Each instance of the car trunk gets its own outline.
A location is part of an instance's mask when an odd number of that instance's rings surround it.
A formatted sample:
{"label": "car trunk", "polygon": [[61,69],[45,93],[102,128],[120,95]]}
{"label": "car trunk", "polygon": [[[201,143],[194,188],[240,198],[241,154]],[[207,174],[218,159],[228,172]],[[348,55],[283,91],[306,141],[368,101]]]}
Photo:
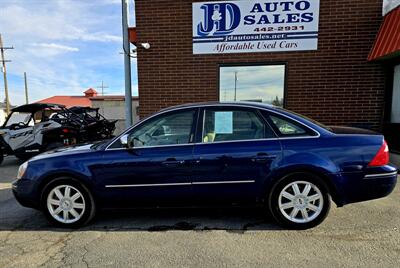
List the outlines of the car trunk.
{"label": "car trunk", "polygon": [[336,126],[329,126],[330,131],[336,134],[356,134],[375,135],[382,135],[379,133],[371,130],[365,129],[352,127]]}

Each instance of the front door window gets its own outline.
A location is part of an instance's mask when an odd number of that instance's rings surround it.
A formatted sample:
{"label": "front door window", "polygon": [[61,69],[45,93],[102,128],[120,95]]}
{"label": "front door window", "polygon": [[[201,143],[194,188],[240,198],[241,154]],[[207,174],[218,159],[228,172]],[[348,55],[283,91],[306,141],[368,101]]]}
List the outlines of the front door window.
{"label": "front door window", "polygon": [[157,146],[170,145],[187,144],[191,142],[191,136],[193,123],[195,112],[194,110],[188,110],[184,111],[171,113],[165,115],[161,115],[142,124],[131,132],[128,137],[128,142],[136,148],[141,147]]}

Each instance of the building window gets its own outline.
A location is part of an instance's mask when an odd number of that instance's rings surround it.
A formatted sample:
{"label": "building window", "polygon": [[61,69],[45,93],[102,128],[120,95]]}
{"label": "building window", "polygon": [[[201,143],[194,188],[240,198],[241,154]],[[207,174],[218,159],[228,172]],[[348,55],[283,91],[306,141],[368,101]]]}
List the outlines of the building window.
{"label": "building window", "polygon": [[391,123],[400,123],[400,65],[396,65],[394,69],[393,91],[392,100],[391,120]]}
{"label": "building window", "polygon": [[220,66],[220,87],[219,91],[220,97],[220,101],[252,101],[272,104],[278,106],[283,107],[284,103],[285,79],[285,65],[259,65],[255,66]]}

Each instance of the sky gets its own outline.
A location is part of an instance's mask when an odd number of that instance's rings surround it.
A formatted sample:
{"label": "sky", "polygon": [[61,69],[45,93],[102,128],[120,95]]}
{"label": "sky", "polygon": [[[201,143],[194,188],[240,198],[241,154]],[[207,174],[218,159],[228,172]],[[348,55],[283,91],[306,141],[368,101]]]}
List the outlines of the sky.
{"label": "sky", "polygon": [[236,85],[237,93],[237,100],[261,100],[262,102],[271,103],[277,96],[279,100],[284,98],[285,67],[284,65],[262,65],[258,66],[248,66],[226,67],[221,67],[220,72],[220,97],[222,101],[234,101],[235,75],[235,71],[237,74],[237,81]]}
{"label": "sky", "polygon": [[[7,50],[5,55],[7,60],[12,60],[7,65],[7,73],[10,101],[12,105],[19,105],[25,102],[23,73],[27,72],[29,93],[29,101],[32,102],[56,95],[83,95],[83,91],[91,87],[101,92],[100,86],[102,81],[109,87],[104,90],[106,95],[124,95],[124,70],[122,50],[121,0],[0,0],[0,33],[3,39],[3,46],[13,46],[14,50]],[[132,85],[133,95],[137,95],[137,83],[136,60],[132,58]],[[131,17],[129,22],[130,26],[134,26],[134,0],[129,0]],[[3,76],[1,72],[0,81],[0,100],[4,101],[4,89]]]}

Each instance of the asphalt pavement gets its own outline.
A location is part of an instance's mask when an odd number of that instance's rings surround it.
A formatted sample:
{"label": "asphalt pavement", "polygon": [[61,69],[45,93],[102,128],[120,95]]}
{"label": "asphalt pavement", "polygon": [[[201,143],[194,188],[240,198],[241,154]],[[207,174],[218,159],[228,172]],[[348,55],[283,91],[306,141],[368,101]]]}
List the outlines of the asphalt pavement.
{"label": "asphalt pavement", "polygon": [[15,176],[20,162],[13,158],[8,158],[0,167],[0,267],[101,267],[105,266],[122,267],[306,267],[400,267],[400,191],[398,186],[388,198],[350,205],[338,209],[333,206],[329,216],[323,224],[314,229],[303,231],[291,231],[282,229],[275,224],[271,218],[263,216],[263,211],[256,209],[188,209],[103,212],[88,226],[77,230],[56,229],[50,226],[40,212],[20,206],[13,198],[10,188],[10,183]]}

